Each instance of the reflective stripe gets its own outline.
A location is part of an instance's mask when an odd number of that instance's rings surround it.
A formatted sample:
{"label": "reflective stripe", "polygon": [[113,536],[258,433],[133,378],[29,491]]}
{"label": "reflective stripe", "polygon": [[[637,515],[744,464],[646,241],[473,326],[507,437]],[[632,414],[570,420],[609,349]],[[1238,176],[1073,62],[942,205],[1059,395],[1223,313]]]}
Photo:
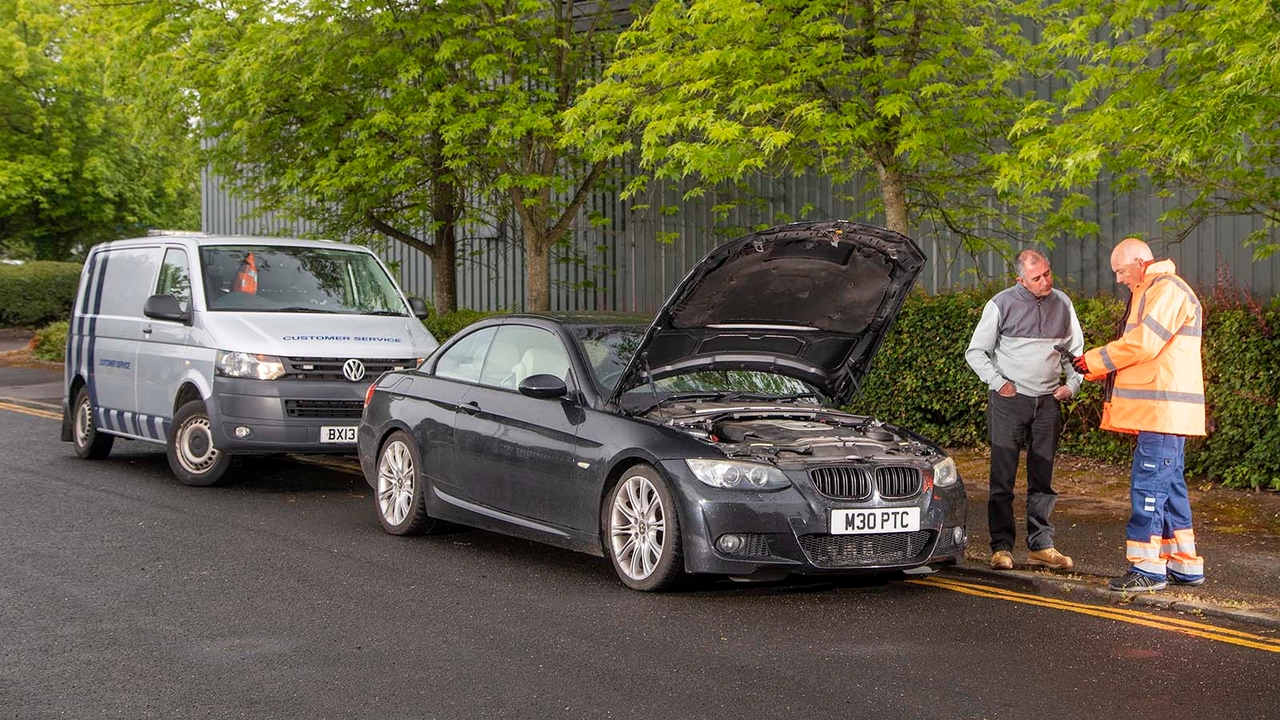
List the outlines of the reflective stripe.
{"label": "reflective stripe", "polygon": [[1106,347],[1104,345],[1100,350],[1100,356],[1105,368],[1109,372],[1115,372],[1117,368],[1116,367],[1110,358]]}
{"label": "reflective stripe", "polygon": [[1155,283],[1164,281],[1173,282],[1188,298],[1191,303],[1198,308],[1200,307],[1200,302],[1194,293],[1186,283],[1180,277],[1170,274],[1162,274],[1155,277],[1152,282],[1153,287]]}
{"label": "reflective stripe", "polygon": [[1167,564],[1167,570],[1185,576],[1197,577],[1204,575],[1204,563],[1202,558],[1187,558],[1180,556],[1175,556],[1168,559]]}
{"label": "reflective stripe", "polygon": [[1163,341],[1168,342],[1174,335],[1166,329],[1157,321],[1148,315],[1143,321],[1143,325],[1145,326],[1160,336]]}
{"label": "reflective stripe", "polygon": [[1113,397],[1132,399],[1205,404],[1205,396],[1202,394],[1165,391],[1161,390],[1143,390],[1130,388],[1117,387],[1113,389]]}
{"label": "reflective stripe", "polygon": [[1157,536],[1152,536],[1149,542],[1143,542],[1131,540],[1126,540],[1126,559],[1135,569],[1158,576],[1163,576],[1166,572],[1166,560],[1160,555],[1161,539]]}
{"label": "reflective stripe", "polygon": [[1139,323],[1126,323],[1125,327],[1124,332],[1127,333],[1138,327],[1139,327]]}
{"label": "reflective stripe", "polygon": [[1145,542],[1130,540],[1126,540],[1126,556],[1129,561],[1135,563],[1144,560],[1161,560],[1161,555],[1160,551],[1161,547],[1160,539],[1153,536],[1151,542]]}
{"label": "reflective stripe", "polygon": [[1176,335],[1200,337],[1202,336],[1202,331],[1201,327],[1185,326],[1177,331]]}

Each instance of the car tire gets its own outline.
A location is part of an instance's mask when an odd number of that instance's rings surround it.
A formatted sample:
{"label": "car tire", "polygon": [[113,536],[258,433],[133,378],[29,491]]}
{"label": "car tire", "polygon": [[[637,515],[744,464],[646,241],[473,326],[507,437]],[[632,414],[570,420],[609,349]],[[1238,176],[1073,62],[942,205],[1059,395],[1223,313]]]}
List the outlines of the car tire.
{"label": "car tire", "polygon": [[608,496],[602,508],[602,526],[605,532],[605,549],[620,580],[628,587],[639,591],[656,592],[674,589],[684,578],[681,529],[674,497],[666,481],[656,469],[647,465],[638,465],[628,469]]}
{"label": "car tire", "polygon": [[96,425],[94,409],[86,386],[82,386],[77,392],[74,400],[72,422],[72,439],[76,454],[83,459],[102,459],[107,457],[113,445],[115,436],[99,432]]}
{"label": "car tire", "polygon": [[199,400],[192,400],[183,404],[176,413],[166,446],[168,461],[172,472],[182,484],[190,486],[212,486],[224,480],[239,467],[240,459],[227,452],[219,450],[214,443],[214,431],[204,403]]}
{"label": "car tire", "polygon": [[426,509],[426,483],[421,471],[422,466],[415,440],[405,431],[396,431],[389,436],[379,452],[376,468],[377,480],[374,497],[375,509],[379,520],[386,532],[395,535],[429,534],[439,530],[442,524],[428,515]]}

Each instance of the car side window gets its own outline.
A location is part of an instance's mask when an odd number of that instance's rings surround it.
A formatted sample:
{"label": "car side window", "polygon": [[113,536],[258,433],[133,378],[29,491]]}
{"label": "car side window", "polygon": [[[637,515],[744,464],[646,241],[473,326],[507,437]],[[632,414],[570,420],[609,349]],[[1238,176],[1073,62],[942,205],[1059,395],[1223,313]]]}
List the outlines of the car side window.
{"label": "car side window", "polygon": [[504,325],[499,329],[488,354],[479,380],[480,384],[512,390],[516,390],[523,379],[536,374],[550,374],[562,378],[568,385],[570,362],[562,341],[554,333],[538,328],[521,325]]}
{"label": "car side window", "polygon": [[161,266],[155,294],[169,294],[175,296],[184,312],[189,310],[191,292],[188,259],[185,251],[177,248],[171,248],[166,251]]}
{"label": "car side window", "polygon": [[435,375],[439,377],[473,383],[479,382],[482,365],[497,328],[489,327],[478,330],[463,338],[443,352],[435,366]]}

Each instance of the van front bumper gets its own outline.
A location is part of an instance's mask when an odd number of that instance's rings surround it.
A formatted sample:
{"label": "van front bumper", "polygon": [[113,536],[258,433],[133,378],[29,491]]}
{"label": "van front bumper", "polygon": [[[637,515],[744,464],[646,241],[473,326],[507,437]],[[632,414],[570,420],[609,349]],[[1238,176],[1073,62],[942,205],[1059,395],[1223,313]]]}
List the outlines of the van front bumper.
{"label": "van front bumper", "polygon": [[[300,380],[259,380],[216,377],[213,386],[213,395],[207,404],[216,444],[220,449],[234,453],[288,452],[293,453],[352,453],[356,452],[355,429],[359,424],[366,390],[376,377],[367,382]],[[350,442],[323,442],[321,431],[326,428],[349,428]]]}

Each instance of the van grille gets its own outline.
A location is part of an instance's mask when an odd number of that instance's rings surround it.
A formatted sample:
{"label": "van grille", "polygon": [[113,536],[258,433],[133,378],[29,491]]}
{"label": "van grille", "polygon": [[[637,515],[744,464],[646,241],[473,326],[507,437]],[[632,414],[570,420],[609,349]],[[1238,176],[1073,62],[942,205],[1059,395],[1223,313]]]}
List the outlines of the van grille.
{"label": "van grille", "polygon": [[299,418],[357,419],[362,418],[363,408],[363,401],[329,400],[309,400],[287,399],[283,402],[288,417]]}
{"label": "van grille", "polygon": [[[351,358],[324,358],[284,357],[285,378],[308,380],[347,380],[343,374],[343,365]],[[399,359],[373,358],[358,358],[365,368],[365,374],[361,381],[371,382],[384,372],[392,370],[400,370],[416,367],[418,360],[413,358]]]}

